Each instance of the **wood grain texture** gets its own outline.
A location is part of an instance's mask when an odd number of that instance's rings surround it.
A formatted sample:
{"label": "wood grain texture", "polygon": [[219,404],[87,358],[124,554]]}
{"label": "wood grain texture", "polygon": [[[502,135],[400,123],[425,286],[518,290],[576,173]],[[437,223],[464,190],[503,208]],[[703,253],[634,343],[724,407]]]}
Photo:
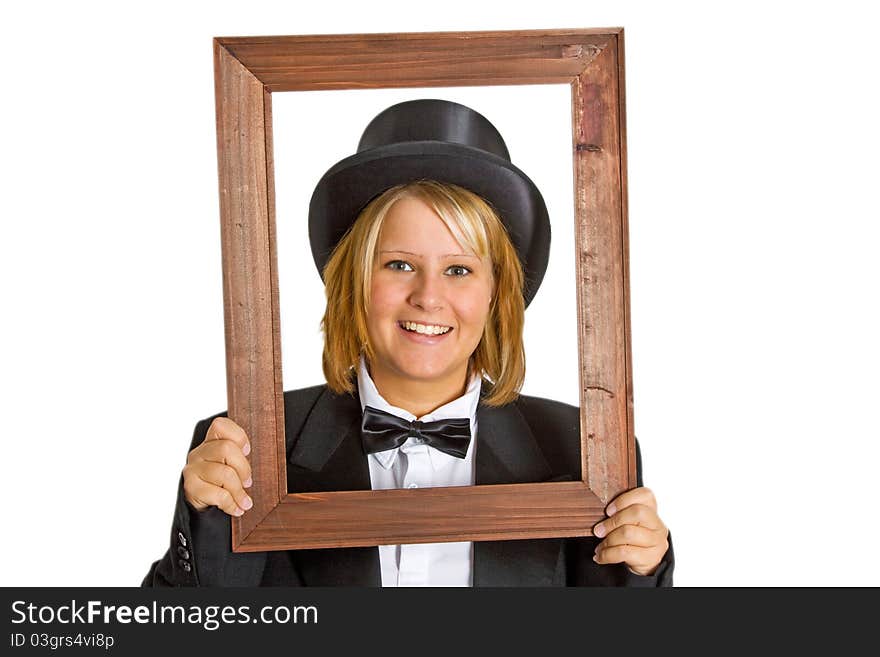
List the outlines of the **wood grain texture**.
{"label": "wood grain texture", "polygon": [[290,495],[263,520],[241,547],[241,551],[249,551],[420,543],[454,540],[500,540],[590,535],[589,528],[603,517],[603,504],[581,481],[529,485],[505,485],[443,488],[296,494]]}
{"label": "wood grain texture", "polygon": [[217,40],[272,91],[330,90],[335,89],[534,84],[570,82],[604,46],[609,36],[606,30],[547,30],[543,31],[376,34],[222,38]]}
{"label": "wood grain texture", "polygon": [[[233,550],[247,551],[448,541],[587,536],[612,497],[635,484],[628,282],[622,29],[498,32],[335,35],[227,38],[215,39],[215,72],[229,402],[230,415],[251,436],[255,508],[233,523]],[[271,92],[296,90],[552,83],[571,84],[575,194],[583,482],[552,483],[409,490],[286,494],[285,448],[273,179]]]}
{"label": "wood grain texture", "polygon": [[614,38],[572,83],[573,119],[573,147],[575,172],[576,260],[578,307],[578,334],[581,375],[582,443],[582,471],[586,473],[589,488],[605,503],[635,484],[634,440],[631,418],[632,394],[629,348],[628,272],[626,262],[626,227],[623,198],[621,96],[619,76],[618,42]]}
{"label": "wood grain texture", "polygon": [[617,59],[618,117],[619,145],[620,195],[621,209],[621,255],[623,282],[623,301],[625,360],[625,376],[627,411],[626,445],[628,462],[627,481],[626,489],[637,486],[637,467],[635,447],[634,398],[632,350],[629,251],[628,190],[626,123],[626,109],[624,47],[624,34],[622,29],[616,38]]}
{"label": "wood grain texture", "polygon": [[[279,502],[286,486],[278,476],[284,469],[284,422],[281,384],[277,287],[274,259],[274,210],[271,197],[271,140],[266,128],[269,110],[263,85],[219,45],[215,45],[216,110],[227,371],[228,416],[245,430],[253,446],[251,461],[254,480],[262,483],[251,494],[255,505],[247,515],[232,520],[234,550]],[[279,437],[282,450],[278,451]]]}
{"label": "wood grain texture", "polygon": [[[278,497],[286,493],[287,480],[285,467],[278,465],[286,463],[286,444],[282,371],[281,333],[280,320],[280,301],[278,277],[274,173],[274,151],[271,92],[264,88],[263,93],[263,108],[264,122],[267,198],[267,220],[271,293],[272,348],[275,378],[274,382],[275,400],[275,451],[274,460],[268,461],[264,466],[274,469],[278,475]],[[267,503],[276,503],[277,498],[268,498]]]}

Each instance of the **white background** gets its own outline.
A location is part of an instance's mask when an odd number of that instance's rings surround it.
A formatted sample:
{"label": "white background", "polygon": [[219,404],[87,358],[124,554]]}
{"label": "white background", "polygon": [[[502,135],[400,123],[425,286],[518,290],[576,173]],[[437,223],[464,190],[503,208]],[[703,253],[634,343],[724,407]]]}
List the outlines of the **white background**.
{"label": "white background", "polygon": [[[3,70],[0,110],[0,279],[3,311],[0,326],[0,424],[4,433],[0,585],[136,585],[167,547],[177,482],[195,421],[226,408],[211,37],[215,36],[624,26],[626,45],[632,324],[636,431],[643,449],[646,484],[653,488],[675,540],[678,585],[880,585],[876,465],[880,453],[877,421],[878,317],[878,60],[868,3],[549,2],[517,4],[448,1],[440,4],[393,2],[350,3],[5,3],[0,11],[0,54]],[[566,101],[550,87],[510,98],[508,89],[472,102],[501,128],[515,160],[544,190],[554,217],[554,255],[560,252],[570,174],[531,164],[555,150],[555,132],[531,134],[529,115]],[[560,283],[546,282],[529,312],[529,392],[567,399],[578,383],[569,381],[574,337],[570,290]],[[276,97],[279,222],[294,249],[313,179],[283,145],[296,138],[297,120],[282,119]],[[321,286],[309,258],[300,272],[282,250],[282,288],[300,289],[306,311],[293,317],[298,299],[284,297],[285,364],[317,331]],[[364,122],[387,103],[369,99],[345,123],[349,134],[339,146],[319,145],[298,152],[320,171],[353,151]],[[285,387],[318,382],[307,348],[285,374]],[[560,365],[561,385],[546,380]],[[305,337],[286,337],[298,322]]]}

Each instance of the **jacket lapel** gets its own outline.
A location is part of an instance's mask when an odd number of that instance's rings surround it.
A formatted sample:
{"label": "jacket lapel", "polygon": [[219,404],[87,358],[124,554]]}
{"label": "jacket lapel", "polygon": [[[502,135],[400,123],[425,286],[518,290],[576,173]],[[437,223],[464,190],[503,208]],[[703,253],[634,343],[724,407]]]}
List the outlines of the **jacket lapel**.
{"label": "jacket lapel", "polygon": [[[361,407],[358,398],[347,395],[337,395],[325,388],[307,418],[297,440],[288,447],[288,492],[313,492],[355,490],[371,490],[368,462],[364,454],[360,438]],[[378,547],[373,547],[304,550],[295,551],[296,566],[303,584],[309,586],[340,586],[379,587],[381,583]]]}
{"label": "jacket lapel", "polygon": [[552,472],[529,426],[515,404],[510,404],[500,407],[489,407],[482,404],[478,405],[477,416],[476,471],[475,484],[484,485],[511,483],[525,483],[545,481],[551,477]]}
{"label": "jacket lapel", "polygon": [[[477,415],[476,471],[475,484],[482,485],[509,483],[532,483],[546,481],[551,478],[552,472],[530,428],[514,402],[501,407],[478,406]],[[562,539],[521,539],[505,541],[482,541],[474,543],[474,562],[473,585],[482,587],[539,586],[563,585]]]}

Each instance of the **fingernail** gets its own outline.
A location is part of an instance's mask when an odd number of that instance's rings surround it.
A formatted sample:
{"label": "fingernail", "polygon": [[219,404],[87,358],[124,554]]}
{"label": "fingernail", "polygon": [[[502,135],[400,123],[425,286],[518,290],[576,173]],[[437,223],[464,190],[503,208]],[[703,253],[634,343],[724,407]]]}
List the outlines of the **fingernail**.
{"label": "fingernail", "polygon": [[606,512],[609,517],[615,513],[616,513],[616,507],[612,502],[607,508]]}
{"label": "fingernail", "polygon": [[253,483],[252,477],[248,477],[243,484],[244,487],[247,488],[251,487]]}
{"label": "fingernail", "polygon": [[249,455],[251,451],[251,447],[249,443],[246,443],[243,449],[243,452],[245,456]]}
{"label": "fingernail", "polygon": [[606,532],[605,528],[602,524],[598,524],[594,529],[594,534],[598,537],[604,537]]}
{"label": "fingernail", "polygon": [[253,501],[250,497],[246,496],[242,503],[242,507],[246,510],[250,509],[253,505]]}
{"label": "fingernail", "polygon": [[241,508],[237,508],[233,511],[233,515],[237,516],[241,516],[244,512]]}
{"label": "fingernail", "polygon": [[594,562],[597,562],[597,564],[599,560],[598,556],[598,553],[595,553],[593,557]]}

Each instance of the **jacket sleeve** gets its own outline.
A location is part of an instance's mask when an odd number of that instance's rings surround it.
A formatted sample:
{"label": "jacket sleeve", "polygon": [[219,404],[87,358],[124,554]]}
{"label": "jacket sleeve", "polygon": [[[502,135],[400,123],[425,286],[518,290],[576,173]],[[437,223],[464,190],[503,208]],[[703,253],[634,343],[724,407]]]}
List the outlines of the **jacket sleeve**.
{"label": "jacket sleeve", "polygon": [[[668,540],[669,546],[664,556],[653,575],[647,576],[641,576],[631,572],[627,568],[627,580],[626,585],[636,587],[673,587],[674,556],[672,542],[671,531],[668,536]],[[637,439],[635,441],[636,450],[637,472],[637,486],[643,486],[642,471],[642,461],[639,443]]]}
{"label": "jacket sleeve", "polygon": [[[568,546],[568,563],[570,564],[568,586],[615,586],[638,587],[673,587],[674,556],[671,533],[668,538],[669,546],[663,558],[654,573],[648,576],[643,576],[633,573],[623,564],[596,564],[592,558],[596,547],[600,541],[596,536],[573,540]],[[642,463],[639,443],[636,439],[637,479],[637,486],[643,486],[642,473]]]}
{"label": "jacket sleeve", "polygon": [[[229,516],[218,508],[212,507],[201,512],[197,511],[186,502],[183,489],[183,480],[181,475],[170,536],[170,546],[162,558],[153,563],[140,586],[147,587],[216,586],[259,586],[265,564],[266,552],[246,553],[232,553],[231,548],[231,526]],[[222,413],[197,423],[189,450],[193,449],[203,442],[212,421],[217,417],[227,415]]]}

